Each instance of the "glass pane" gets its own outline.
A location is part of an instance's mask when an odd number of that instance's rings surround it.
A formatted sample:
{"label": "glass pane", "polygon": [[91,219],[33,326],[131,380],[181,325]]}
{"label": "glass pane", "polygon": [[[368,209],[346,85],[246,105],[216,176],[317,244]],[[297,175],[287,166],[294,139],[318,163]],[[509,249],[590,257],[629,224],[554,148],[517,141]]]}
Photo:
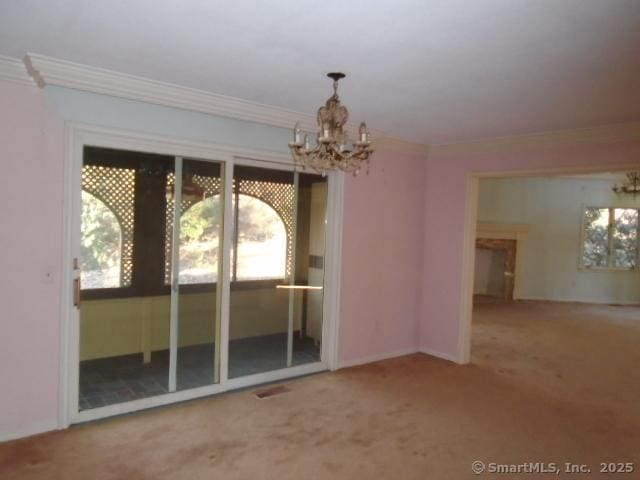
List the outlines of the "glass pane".
{"label": "glass pane", "polygon": [[198,201],[187,208],[181,215],[180,230],[180,252],[179,257],[180,261],[179,276],[181,285],[192,284],[215,283],[217,279],[218,269],[218,251],[220,239],[219,233],[221,226],[221,198],[218,193]]}
{"label": "glass pane", "polygon": [[247,195],[239,194],[238,227],[238,240],[237,244],[238,258],[236,269],[236,280],[279,279],[284,279],[286,274],[287,242],[287,234],[285,224],[274,208],[263,200]]}
{"label": "glass pane", "polygon": [[295,270],[295,284],[304,288],[291,290],[289,294],[294,296],[294,325],[292,364],[297,365],[321,360],[321,351],[323,316],[325,246],[326,224],[327,189],[326,178],[319,175],[307,174],[299,174],[299,184],[297,208],[297,223]]}
{"label": "glass pane", "polygon": [[[90,289],[126,287],[131,285],[133,265],[132,261],[135,188],[136,170],[131,162],[111,162],[106,159],[99,163],[84,163],[82,172],[81,258],[84,263],[81,270],[82,289]],[[103,158],[109,150],[86,149],[91,152],[102,152]]]}
{"label": "glass pane", "polygon": [[585,211],[584,243],[583,254],[583,265],[586,267],[606,267],[608,258],[608,238],[609,210],[589,207]]}
{"label": "glass pane", "polygon": [[288,279],[292,268],[295,188],[293,173],[267,169],[236,166],[234,172],[233,202],[235,225],[232,246],[232,278],[230,288],[229,361],[229,379],[287,367],[287,353],[289,334],[289,292],[276,286],[290,283]]}
{"label": "glass pane", "polygon": [[172,157],[117,150],[86,147],[84,152],[81,236],[81,279],[85,284],[82,291],[80,311],[79,409],[84,410],[168,393],[170,293],[162,283],[162,263],[164,259],[163,231],[165,214],[165,176],[172,173],[174,161]]}
{"label": "glass pane", "polygon": [[614,209],[613,244],[613,254],[612,263],[615,268],[634,268],[637,263],[637,242],[638,220],[638,210],[634,209]]}
{"label": "glass pane", "polygon": [[218,272],[218,260],[221,253],[222,225],[222,194],[221,166],[217,163],[184,159],[182,165],[182,195],[179,234],[179,258],[178,315],[177,389],[181,390],[208,385],[219,382],[219,348],[218,343],[220,327],[219,308],[217,298]]}
{"label": "glass pane", "polygon": [[230,311],[229,379],[321,360],[322,317],[327,180],[319,175],[295,174],[288,172],[238,166],[234,170],[234,216],[237,225],[233,237],[232,272]]}
{"label": "glass pane", "polygon": [[120,223],[114,214],[105,203],[86,191],[82,191],[81,240],[81,255],[83,262],[83,267],[81,271],[81,284],[84,289],[116,288],[121,286],[122,235]]}

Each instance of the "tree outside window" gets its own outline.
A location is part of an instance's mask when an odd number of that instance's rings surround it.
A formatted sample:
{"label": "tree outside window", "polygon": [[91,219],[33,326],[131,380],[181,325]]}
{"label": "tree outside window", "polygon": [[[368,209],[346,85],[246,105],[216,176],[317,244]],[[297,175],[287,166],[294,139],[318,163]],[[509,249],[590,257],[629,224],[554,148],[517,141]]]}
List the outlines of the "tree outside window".
{"label": "tree outside window", "polygon": [[[286,275],[287,243],[287,233],[284,223],[276,211],[264,201],[248,195],[238,194],[238,204],[233,207],[238,209],[238,231],[234,238],[232,257],[232,272],[235,280],[283,279]],[[214,195],[191,206],[181,216],[180,225],[179,276],[181,284],[214,283],[217,279],[220,241],[219,236],[222,216],[220,196]]]}
{"label": "tree outside window", "polygon": [[609,268],[625,270],[638,269],[638,238],[639,220],[638,209],[628,208],[610,208],[588,207],[584,213],[583,249],[582,260],[582,266],[586,268]]}
{"label": "tree outside window", "polygon": [[121,227],[115,214],[107,207],[105,203],[86,191],[82,191],[81,242],[81,256],[83,264],[81,271],[81,282],[84,289],[116,288],[121,286],[121,250],[122,238]]}

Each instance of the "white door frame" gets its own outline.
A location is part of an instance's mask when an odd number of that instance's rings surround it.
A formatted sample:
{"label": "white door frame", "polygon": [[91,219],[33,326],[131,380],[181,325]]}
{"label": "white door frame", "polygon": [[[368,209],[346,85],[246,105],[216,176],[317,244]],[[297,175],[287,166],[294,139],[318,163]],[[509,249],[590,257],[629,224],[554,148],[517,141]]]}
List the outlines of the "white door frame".
{"label": "white door frame", "polygon": [[550,176],[636,170],[640,168],[637,164],[613,164],[611,165],[566,167],[556,168],[547,168],[517,171],[471,172],[467,174],[462,261],[462,275],[458,341],[456,363],[463,364],[469,363],[471,358],[471,341],[474,273],[475,269],[475,250],[480,180],[494,178],[539,177]]}
{"label": "white door frame", "polygon": [[[323,335],[321,361],[228,380],[226,375],[229,308],[229,281],[222,281],[220,309],[222,318],[220,337],[221,372],[220,383],[78,412],[79,350],[79,310],[73,304],[72,282],[80,273],[72,267],[74,255],[79,251],[79,225],[81,202],[81,175],[84,145],[137,151],[219,162],[224,165],[225,183],[231,182],[233,165],[245,165],[293,171],[293,162],[290,155],[173,138],[149,134],[67,122],[65,140],[63,246],[63,253],[60,343],[60,366],[58,428],[66,428],[71,424],[120,414],[204,396],[253,385],[338,368],[339,304],[344,188],[344,174],[335,171],[328,175],[327,222],[325,258],[325,284],[323,304]],[[223,231],[223,248],[230,248],[230,228]],[[231,203],[225,204],[225,218],[230,211]]]}

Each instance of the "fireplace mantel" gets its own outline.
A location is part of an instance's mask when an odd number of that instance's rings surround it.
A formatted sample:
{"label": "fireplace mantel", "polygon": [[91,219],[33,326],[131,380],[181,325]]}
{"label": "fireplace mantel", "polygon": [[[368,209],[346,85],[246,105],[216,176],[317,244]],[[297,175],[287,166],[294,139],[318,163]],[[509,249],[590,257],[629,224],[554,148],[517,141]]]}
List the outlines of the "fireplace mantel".
{"label": "fireplace mantel", "polygon": [[477,225],[476,238],[493,239],[510,239],[514,240],[525,239],[529,231],[529,225],[525,224],[495,223],[489,223],[479,222]]}

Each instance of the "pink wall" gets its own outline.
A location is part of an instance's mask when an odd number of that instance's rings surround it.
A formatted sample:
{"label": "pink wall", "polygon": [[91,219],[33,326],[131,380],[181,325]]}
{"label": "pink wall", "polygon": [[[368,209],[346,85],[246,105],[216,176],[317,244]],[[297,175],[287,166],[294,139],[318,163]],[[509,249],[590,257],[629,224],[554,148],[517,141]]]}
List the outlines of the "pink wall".
{"label": "pink wall", "polygon": [[424,175],[425,157],[395,153],[381,146],[373,157],[370,176],[348,177],[346,183],[343,237],[341,297],[340,361],[347,362],[417,348],[421,277],[422,273]]}
{"label": "pink wall", "polygon": [[[0,157],[3,163],[0,179],[0,264],[3,270],[0,279],[1,316],[0,373],[0,438],[55,427],[58,405],[58,376],[60,308],[60,263],[62,248],[62,173],[63,135],[62,123],[47,116],[43,104],[43,97],[38,89],[0,81]],[[48,270],[54,274],[51,283],[45,283],[45,274]]]}
{"label": "pink wall", "polygon": [[476,172],[492,172],[598,166],[640,164],[640,137],[636,128],[635,138],[624,138],[601,130],[586,131],[573,136],[553,135],[524,137],[517,141],[496,141],[491,144],[482,144],[433,148],[427,161],[424,209],[425,228],[424,277],[422,291],[422,311],[420,325],[420,344],[423,348],[457,357],[462,281],[462,255],[465,217],[466,185],[468,174]]}

